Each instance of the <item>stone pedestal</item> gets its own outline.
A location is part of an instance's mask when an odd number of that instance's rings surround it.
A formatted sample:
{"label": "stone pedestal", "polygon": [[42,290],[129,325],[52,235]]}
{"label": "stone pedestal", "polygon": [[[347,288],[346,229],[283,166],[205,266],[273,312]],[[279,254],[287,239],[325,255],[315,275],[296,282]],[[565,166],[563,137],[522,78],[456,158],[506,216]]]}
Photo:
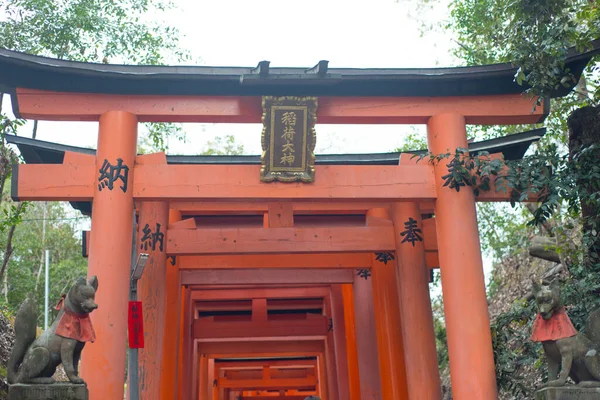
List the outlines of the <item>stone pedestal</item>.
{"label": "stone pedestal", "polygon": [[600,387],[596,388],[585,388],[574,386],[566,386],[568,387],[552,388],[545,388],[536,392],[535,400],[596,400],[600,399]]}
{"label": "stone pedestal", "polygon": [[19,384],[9,385],[8,396],[8,400],[88,400],[88,390],[85,384],[57,383],[52,384]]}

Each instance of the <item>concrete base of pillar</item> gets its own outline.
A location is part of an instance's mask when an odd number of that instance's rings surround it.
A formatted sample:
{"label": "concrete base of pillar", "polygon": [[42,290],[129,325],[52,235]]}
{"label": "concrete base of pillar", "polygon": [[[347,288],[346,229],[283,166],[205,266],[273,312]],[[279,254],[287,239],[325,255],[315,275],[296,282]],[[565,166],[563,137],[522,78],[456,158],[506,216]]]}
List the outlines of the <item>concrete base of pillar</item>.
{"label": "concrete base of pillar", "polygon": [[8,396],[8,400],[88,400],[88,390],[85,384],[57,383],[52,384],[19,384],[9,385]]}
{"label": "concrete base of pillar", "polygon": [[600,399],[600,387],[596,388],[585,388],[574,386],[566,386],[568,387],[552,388],[545,388],[536,392],[535,400],[595,400]]}

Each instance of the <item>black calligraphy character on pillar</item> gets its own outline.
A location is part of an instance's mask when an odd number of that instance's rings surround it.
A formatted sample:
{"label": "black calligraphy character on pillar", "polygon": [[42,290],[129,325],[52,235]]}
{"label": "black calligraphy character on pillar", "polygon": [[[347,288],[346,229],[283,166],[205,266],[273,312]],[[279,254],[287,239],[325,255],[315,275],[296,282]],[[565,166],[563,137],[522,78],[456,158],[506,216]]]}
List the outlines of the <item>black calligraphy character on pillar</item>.
{"label": "black calligraphy character on pillar", "polygon": [[414,248],[416,241],[423,241],[421,229],[417,227],[417,221],[410,217],[408,221],[404,223],[405,227],[405,231],[401,232],[401,236],[405,236],[401,243],[408,242],[412,243]]}
{"label": "black calligraphy character on pillar", "polygon": [[389,252],[383,252],[381,253],[375,253],[376,257],[376,260],[385,263],[383,264],[387,264],[387,262],[395,259],[393,253]]}
{"label": "black calligraphy character on pillar", "polygon": [[117,159],[117,165],[112,165],[106,158],[104,161],[99,171],[100,175],[98,179],[99,183],[98,188],[100,192],[105,187],[112,191],[114,186],[114,184],[117,180],[121,180],[123,184],[119,187],[124,191],[122,192],[127,192],[127,186],[129,167],[123,164],[123,160],[120,158]]}
{"label": "black calligraphy character on pillar", "polygon": [[176,256],[170,256],[166,258],[170,259],[169,260],[172,266],[175,266],[176,262]]}
{"label": "black calligraphy character on pillar", "polygon": [[153,233],[148,223],[145,225],[142,231],[144,235],[141,239],[140,249],[147,250],[150,248],[155,252],[157,243],[159,244],[159,249],[162,253],[163,249],[164,239],[164,233],[160,232],[161,224],[156,223],[156,231]]}
{"label": "black calligraphy character on pillar", "polygon": [[357,276],[358,276],[366,280],[371,276],[371,272],[370,269],[362,268],[364,269],[357,269]]}

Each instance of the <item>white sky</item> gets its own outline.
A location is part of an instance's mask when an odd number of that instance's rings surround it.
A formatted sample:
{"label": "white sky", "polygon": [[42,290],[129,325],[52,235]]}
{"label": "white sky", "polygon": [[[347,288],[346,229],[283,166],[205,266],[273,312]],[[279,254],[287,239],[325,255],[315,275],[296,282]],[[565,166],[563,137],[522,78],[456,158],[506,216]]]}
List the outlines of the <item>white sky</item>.
{"label": "white sky", "polygon": [[[272,67],[312,67],[320,60],[329,60],[329,67],[390,68],[451,66],[461,63],[451,55],[452,42],[449,34],[436,31],[421,35],[421,23],[436,23],[449,17],[448,0],[433,1],[434,7],[420,8],[419,1],[409,0],[217,0],[174,0],[177,8],[155,17],[181,30],[181,47],[189,50],[195,63],[216,66],[256,66],[260,60],[269,60]],[[402,144],[405,133],[417,131],[424,134],[424,126],[388,125],[317,125],[317,153],[351,153],[390,152]],[[234,135],[238,143],[243,144],[246,154],[261,154],[260,139],[261,126],[257,124],[185,124],[187,143],[169,142],[169,154],[197,154],[214,136]],[[39,121],[37,139],[85,147],[96,147],[97,123],[55,122]],[[27,125],[20,135],[30,136],[31,126]],[[490,270],[490,261],[486,259],[486,273]],[[293,51],[287,50],[291,41]],[[5,107],[11,104],[5,99]]]}

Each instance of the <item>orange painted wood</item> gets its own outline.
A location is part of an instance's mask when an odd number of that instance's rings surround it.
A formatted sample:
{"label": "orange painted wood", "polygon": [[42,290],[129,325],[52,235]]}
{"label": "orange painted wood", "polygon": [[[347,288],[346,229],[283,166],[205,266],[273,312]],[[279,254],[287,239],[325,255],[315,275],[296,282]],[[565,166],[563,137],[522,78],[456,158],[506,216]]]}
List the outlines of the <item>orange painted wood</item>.
{"label": "orange painted wood", "polygon": [[135,164],[138,165],[153,165],[167,164],[166,153],[164,152],[155,152],[157,153],[152,153],[140,155],[136,155]]}
{"label": "orange painted wood", "polygon": [[[268,203],[246,202],[233,201],[221,202],[214,201],[208,202],[186,201],[178,200],[171,202],[171,208],[179,210],[182,214],[205,215],[221,215],[225,214],[246,215],[261,215],[268,212]],[[376,202],[342,202],[328,201],[316,202],[302,201],[300,202],[292,202],[294,213],[298,215],[323,214],[364,214],[369,208],[388,206],[384,203]]]}
{"label": "orange painted wood", "polygon": [[437,251],[438,246],[437,243],[437,234],[436,229],[435,218],[431,218],[423,220],[422,219],[423,242],[425,251]]}
{"label": "orange painted wood", "polygon": [[233,270],[207,270],[181,271],[181,282],[185,285],[226,285],[249,284],[274,285],[289,284],[327,284],[352,283],[353,279],[354,271],[349,269],[327,269],[323,270],[315,269],[261,269],[257,270],[253,269]]}
{"label": "orange painted wood", "polygon": [[[337,361],[335,352],[333,331],[329,331],[325,337],[325,349],[324,356],[328,386],[328,396],[333,399],[340,398],[339,393],[339,386],[337,370]],[[327,317],[331,318],[332,313],[331,308],[331,297],[329,292],[324,300],[324,312]]]}
{"label": "orange painted wood", "polygon": [[246,254],[307,253],[340,252],[390,251],[394,249],[393,227],[342,227],[340,228],[282,228],[276,229],[262,228],[175,230],[168,230],[167,254],[172,255],[215,254]]}
{"label": "orange painted wood", "polygon": [[70,164],[83,165],[87,164],[95,166],[96,159],[95,155],[80,153],[79,152],[65,151],[63,160],[63,164]]}
{"label": "orange painted wood", "polygon": [[333,331],[329,333],[333,336],[333,343],[336,365],[338,396],[341,398],[350,399],[350,387],[348,365],[348,359],[346,349],[346,326],[344,322],[344,309],[342,289],[342,284],[336,284],[331,286],[330,293],[330,316],[332,320]]}
{"label": "orange painted wood", "polygon": [[198,398],[198,400],[209,400],[208,393],[210,383],[209,380],[209,370],[208,366],[209,362],[209,359],[206,354],[202,353],[199,356],[198,381],[198,386],[196,390],[197,395],[194,395],[193,398]]}
{"label": "orange painted wood", "polygon": [[[97,169],[101,168],[101,165],[89,164],[21,164],[13,166],[13,178],[12,199],[22,201],[28,200],[37,201],[46,201],[58,199],[66,201],[91,201],[97,188]],[[129,189],[127,195],[132,193],[132,181],[130,177]]]}
{"label": "orange painted wood", "polygon": [[255,288],[244,286],[243,288],[227,289],[222,289],[216,290],[212,289],[206,290],[195,290],[191,292],[191,301],[222,300],[237,300],[259,298],[275,299],[298,298],[316,298],[328,296],[329,290],[328,286],[312,287],[303,287]]}
{"label": "orange painted wood", "polygon": [[262,298],[260,299],[255,298],[251,300],[252,306],[252,311],[251,309],[252,317],[252,323],[263,322],[267,321],[267,299]]}
{"label": "orange painted wood", "polygon": [[433,269],[440,268],[439,255],[438,251],[433,252],[429,251],[425,253],[426,260],[426,264],[428,269]]}
{"label": "orange painted wood", "polygon": [[[63,93],[17,88],[16,91],[21,117],[26,119],[72,121],[96,121],[102,113],[112,110],[121,110],[137,115],[141,122],[217,122],[240,123],[261,123],[261,97],[209,96],[181,96],[121,95],[78,93]],[[349,124],[422,124],[427,122],[428,118],[441,112],[454,112],[465,116],[468,124],[531,124],[541,122],[544,116],[543,111],[544,107],[538,107],[532,112],[535,99],[529,99],[517,94],[513,95],[448,97],[320,97],[317,119],[320,123]]]}
{"label": "orange painted wood", "polygon": [[142,248],[143,240],[143,234],[141,230],[147,225],[154,233],[159,224],[164,234],[164,227],[168,226],[169,214],[169,207],[168,202],[143,202],[139,211],[138,225],[141,229],[137,236],[137,252],[150,254],[138,286],[138,300],[142,301],[143,306],[144,330],[144,348],[138,350],[139,358],[139,389],[140,397],[149,400],[160,400],[160,388],[161,372],[163,361],[163,344],[166,308],[166,274],[167,260],[164,245],[161,252],[160,241],[153,250],[152,246]]}
{"label": "orange painted wood", "polygon": [[[376,260],[374,253],[371,257],[371,276],[373,291],[373,298],[377,339],[377,345],[379,357],[380,376],[382,395],[382,400],[408,400],[408,396],[406,376],[406,367],[404,357],[404,347],[398,299],[397,277],[394,260],[384,263]],[[367,220],[367,224],[392,224],[387,209],[369,209]]]}
{"label": "orange painted wood", "polygon": [[[135,199],[139,201],[202,199],[208,201],[227,199],[238,201],[361,201],[431,200],[436,198],[433,175],[433,167],[429,165],[387,166],[316,166],[316,181],[310,185],[299,183],[262,183],[258,180],[260,165],[227,166],[219,165],[136,165],[132,190]],[[50,200],[79,201],[91,201],[97,181],[97,168],[89,164],[21,164],[16,167],[12,197],[17,200],[46,201]],[[476,201],[507,201],[510,197],[502,191],[496,192],[492,184],[492,190],[480,194]],[[529,202],[536,201],[535,196],[530,196]]]}
{"label": "orange painted wood", "polygon": [[271,228],[289,228],[294,226],[293,204],[289,203],[268,203],[268,226]]}
{"label": "orange painted wood", "polygon": [[416,221],[418,229],[423,229],[417,203],[405,203],[393,204],[392,211],[392,217],[396,230],[396,240],[397,288],[402,326],[402,337],[404,341],[404,355],[406,362],[406,372],[408,391],[412,399],[439,400],[441,396],[438,366],[428,281],[429,281],[428,271],[425,264],[425,254],[423,242],[419,241],[411,242],[402,242],[401,232],[405,231],[405,222],[411,218]]}
{"label": "orange painted wood", "polygon": [[191,383],[195,378],[195,374],[193,374],[193,358],[197,352],[197,346],[194,346],[191,335],[193,318],[192,297],[192,291],[183,287],[182,299],[180,335],[180,358],[179,371],[182,371],[178,376],[178,380],[180,400],[185,400],[190,398],[192,388]]}
{"label": "orange painted wood", "polygon": [[[487,302],[474,196],[471,190],[456,192],[442,187],[442,176],[447,173],[447,163],[445,159],[441,164],[435,167],[436,180],[438,188],[438,198],[435,205],[438,246],[440,260],[443,295],[451,373],[453,397],[457,399],[497,399],[496,380]],[[465,117],[451,113],[444,113],[431,118],[428,123],[428,142],[430,150],[436,154],[447,148],[467,148]],[[468,315],[468,323],[464,322]]]}
{"label": "orange painted wood", "polygon": [[195,339],[239,338],[241,340],[246,338],[267,337],[289,337],[310,336],[317,337],[326,335],[329,325],[329,320],[321,316],[316,316],[310,315],[307,319],[303,320],[269,321],[268,320],[247,322],[215,322],[213,317],[202,318],[194,320],[193,329],[193,335]]}
{"label": "orange painted wood", "polygon": [[187,218],[185,219],[173,222],[169,224],[168,229],[176,230],[179,229],[196,229],[197,226],[194,218]]}
{"label": "orange painted wood", "polygon": [[305,378],[270,379],[256,379],[232,380],[225,378],[219,378],[218,383],[218,387],[237,389],[266,389],[273,390],[271,389],[305,388],[310,389],[315,387],[317,383],[316,377],[307,377]]}
{"label": "orange painted wood", "polygon": [[239,358],[266,357],[304,357],[317,356],[324,351],[324,344],[322,340],[297,340],[293,341],[283,340],[278,341],[274,340],[267,340],[265,341],[202,341],[198,342],[198,349],[212,358],[231,358],[232,354]]}
{"label": "orange painted wood", "polygon": [[435,198],[435,188],[433,184],[433,167],[429,165],[389,166],[330,166],[316,165],[315,170],[315,182],[310,184],[298,183],[264,183],[259,181],[260,165],[142,165],[136,167],[135,181],[133,191],[135,198],[141,200],[167,198],[172,200],[187,199],[221,200],[226,198],[230,200],[268,200],[272,201],[291,200],[299,201],[342,200],[363,201],[367,200],[430,199]]}
{"label": "orange painted wood", "polygon": [[309,269],[316,268],[330,268],[334,269],[343,268],[353,269],[369,267],[371,253],[314,253],[312,254],[272,254],[268,256],[262,255],[216,255],[194,256],[181,256],[177,257],[179,267],[182,271],[187,270],[191,270],[208,269],[212,270],[229,269],[257,269],[255,268],[267,269],[292,268],[290,269],[305,268]]}
{"label": "orange painted wood", "polygon": [[[94,200],[92,206],[92,230],[97,233],[90,238],[90,252],[88,260],[88,276],[97,276],[99,284],[96,300],[100,307],[91,315],[97,339],[93,346],[88,346],[82,360],[81,375],[90,390],[90,400],[122,399],[124,395],[124,381],[126,356],[127,314],[132,246],[133,220],[133,199],[131,190],[124,192],[117,186],[112,191],[105,188],[101,191],[96,184],[97,176],[93,174],[100,169],[105,158],[114,162],[120,157],[125,165],[132,165],[136,152],[137,130],[137,120],[134,115],[119,111],[103,114],[99,122],[98,153],[95,165],[40,165],[50,170],[54,167],[70,168],[75,175],[72,181],[90,182]],[[129,189],[133,181],[133,170],[128,177]],[[78,185],[70,187],[71,193],[77,193]],[[46,182],[47,190],[52,190],[52,182]],[[23,175],[20,181],[27,182],[28,178]]]}
{"label": "orange painted wood", "polygon": [[308,394],[304,395],[288,395],[280,396],[282,395],[273,396],[269,395],[259,396],[244,396],[243,395],[242,400],[304,400],[311,394]]}
{"label": "orange painted wood", "polygon": [[[182,372],[179,367],[179,356],[181,343],[180,338],[180,329],[182,317],[181,308],[181,286],[179,280],[178,258],[175,258],[175,265],[172,265],[171,260],[166,260],[165,289],[165,300],[163,334],[163,343],[162,371],[160,377],[160,398],[178,398],[178,375]],[[181,219],[181,214],[175,210],[169,210],[169,223],[173,223]]]}
{"label": "orange painted wood", "polygon": [[372,280],[371,278],[365,279],[356,275],[353,287],[354,311],[359,376],[360,382],[361,399],[381,399],[382,395],[380,379],[381,374],[379,364],[379,358],[377,344],[377,336],[374,310]]}
{"label": "orange painted wood", "polygon": [[342,287],[342,292],[344,308],[344,321],[346,336],[346,345],[348,368],[350,387],[350,400],[361,400],[360,381],[358,362],[354,309],[353,288],[351,284],[344,284]]}
{"label": "orange painted wood", "polygon": [[258,369],[264,366],[275,367],[271,369],[277,369],[277,367],[296,368],[306,368],[304,369],[316,368],[317,360],[308,360],[304,359],[290,360],[280,360],[276,359],[270,360],[253,360],[235,361],[216,361],[215,368],[221,370],[236,369],[253,368]]}

